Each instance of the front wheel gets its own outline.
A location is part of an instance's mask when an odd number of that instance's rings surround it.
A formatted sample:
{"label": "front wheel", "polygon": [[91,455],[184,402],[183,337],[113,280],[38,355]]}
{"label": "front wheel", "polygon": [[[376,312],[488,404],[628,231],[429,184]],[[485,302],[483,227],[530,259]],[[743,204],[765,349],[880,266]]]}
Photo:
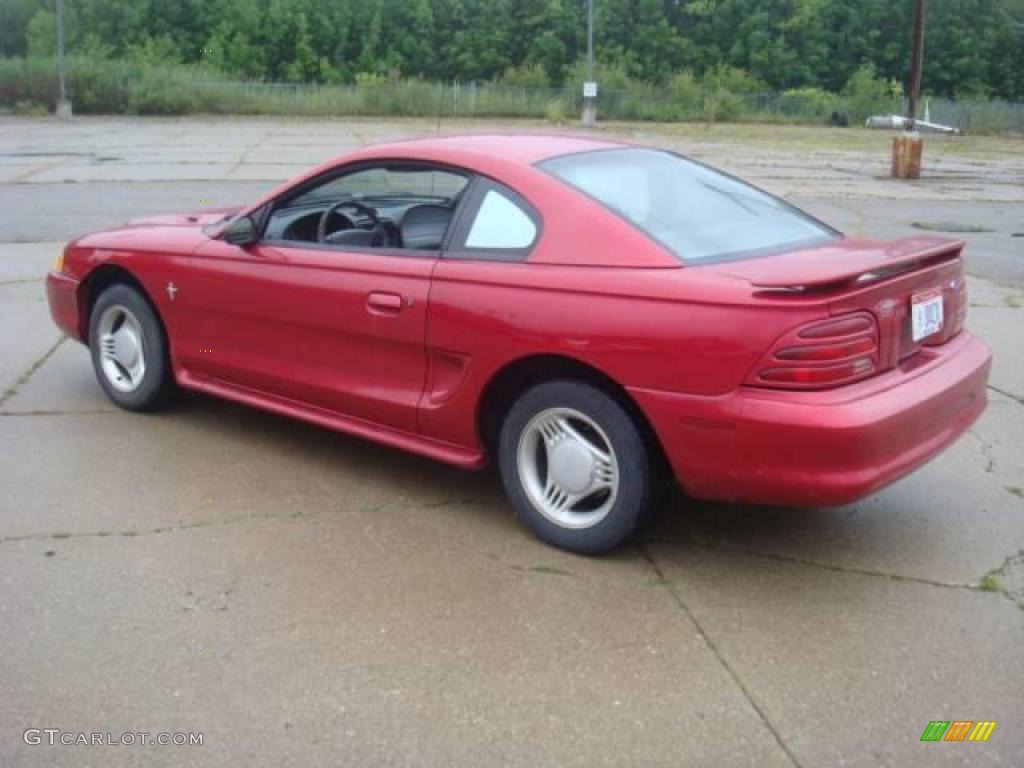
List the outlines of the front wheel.
{"label": "front wheel", "polygon": [[150,410],[162,404],[173,391],[173,382],[163,330],[155,313],[146,298],[133,287],[123,284],[114,284],[104,290],[96,300],[90,315],[89,344],[94,368],[99,382],[110,399],[121,408],[138,411]]}
{"label": "front wheel", "polygon": [[512,406],[502,427],[499,444],[499,463],[504,486],[519,517],[539,538],[559,548],[578,553],[591,554],[609,551],[632,535],[652,503],[652,472],[650,451],[632,416],[614,399],[599,389],[580,381],[564,380],[543,383],[526,391]]}

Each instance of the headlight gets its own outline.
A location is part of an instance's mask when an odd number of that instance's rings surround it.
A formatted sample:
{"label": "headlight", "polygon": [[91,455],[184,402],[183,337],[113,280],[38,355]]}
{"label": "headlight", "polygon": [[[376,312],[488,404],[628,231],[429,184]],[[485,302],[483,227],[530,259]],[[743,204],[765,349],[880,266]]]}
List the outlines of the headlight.
{"label": "headlight", "polygon": [[64,251],[62,248],[55,260],[54,265],[54,271],[59,272],[63,271],[64,265]]}

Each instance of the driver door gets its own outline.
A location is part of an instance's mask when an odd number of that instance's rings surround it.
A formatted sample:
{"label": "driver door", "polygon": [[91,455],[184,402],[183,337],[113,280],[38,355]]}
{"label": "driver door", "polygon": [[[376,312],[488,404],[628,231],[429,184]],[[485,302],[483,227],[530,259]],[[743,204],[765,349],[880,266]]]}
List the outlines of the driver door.
{"label": "driver door", "polygon": [[218,239],[209,241],[195,251],[174,302],[180,343],[174,349],[181,365],[199,380],[247,394],[351,417],[410,432],[416,431],[416,414],[426,375],[425,327],[430,278],[440,250],[396,248],[394,241],[379,247],[358,247],[288,239],[301,234],[338,195],[324,195],[327,199],[321,211],[313,204],[309,220],[294,216],[295,208],[306,211],[302,204],[271,211],[263,240],[242,247]]}

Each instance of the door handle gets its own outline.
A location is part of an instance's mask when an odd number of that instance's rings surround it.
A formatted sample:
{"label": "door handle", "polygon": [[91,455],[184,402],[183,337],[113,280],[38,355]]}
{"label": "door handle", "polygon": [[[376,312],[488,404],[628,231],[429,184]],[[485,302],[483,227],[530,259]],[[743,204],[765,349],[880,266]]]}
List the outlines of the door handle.
{"label": "door handle", "polygon": [[406,306],[411,305],[411,301],[399,294],[388,292],[382,292],[374,291],[369,294],[367,301],[367,307],[369,311],[379,314],[397,314]]}

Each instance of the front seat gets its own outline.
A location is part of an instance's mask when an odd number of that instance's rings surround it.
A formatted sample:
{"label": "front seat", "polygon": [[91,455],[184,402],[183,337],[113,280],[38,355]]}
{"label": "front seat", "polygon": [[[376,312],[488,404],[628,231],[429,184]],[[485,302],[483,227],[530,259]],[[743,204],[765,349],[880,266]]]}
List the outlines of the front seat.
{"label": "front seat", "polygon": [[451,209],[440,205],[430,204],[421,204],[408,209],[402,219],[400,227],[401,245],[405,248],[424,250],[440,250],[452,215]]}
{"label": "front seat", "polygon": [[329,244],[358,247],[380,247],[385,244],[386,236],[377,229],[372,230],[358,229],[348,229],[334,232],[325,237],[325,242]]}

